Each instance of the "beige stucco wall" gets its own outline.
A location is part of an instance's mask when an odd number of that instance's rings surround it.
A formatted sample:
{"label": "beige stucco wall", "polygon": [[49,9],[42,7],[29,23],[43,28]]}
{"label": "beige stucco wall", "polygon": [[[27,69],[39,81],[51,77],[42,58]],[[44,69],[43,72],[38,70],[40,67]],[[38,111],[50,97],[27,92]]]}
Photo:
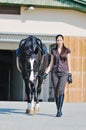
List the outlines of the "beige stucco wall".
{"label": "beige stucco wall", "polygon": [[21,15],[1,15],[0,13],[0,32],[9,32],[26,33],[31,33],[44,34],[48,34],[55,35],[59,33],[62,33],[63,35],[74,36],[86,36],[86,14],[81,12],[79,12],[72,10],[51,9],[43,8],[36,8],[33,10],[29,10],[25,7],[22,7],[21,10]]}

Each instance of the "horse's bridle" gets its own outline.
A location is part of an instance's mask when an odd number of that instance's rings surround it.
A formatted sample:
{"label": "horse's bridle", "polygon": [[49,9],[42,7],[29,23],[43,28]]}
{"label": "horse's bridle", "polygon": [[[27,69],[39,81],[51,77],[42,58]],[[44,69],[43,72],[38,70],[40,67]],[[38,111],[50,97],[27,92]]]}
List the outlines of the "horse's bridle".
{"label": "horse's bridle", "polygon": [[[36,72],[39,74],[36,75],[36,79],[38,77],[42,77],[42,74],[41,76],[40,72],[44,59],[45,55],[42,55],[42,57],[40,65],[36,65],[39,66]],[[26,71],[30,72],[33,71],[34,73],[34,69],[30,69]]]}

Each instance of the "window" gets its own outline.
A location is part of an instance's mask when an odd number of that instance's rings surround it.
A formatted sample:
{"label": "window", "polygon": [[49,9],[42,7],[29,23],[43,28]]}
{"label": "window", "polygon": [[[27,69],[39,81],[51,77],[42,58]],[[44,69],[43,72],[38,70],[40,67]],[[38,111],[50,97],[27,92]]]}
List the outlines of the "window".
{"label": "window", "polygon": [[20,13],[20,6],[16,6],[18,5],[14,6],[10,5],[10,6],[3,5],[2,7],[0,4],[0,14],[14,14],[19,15]]}

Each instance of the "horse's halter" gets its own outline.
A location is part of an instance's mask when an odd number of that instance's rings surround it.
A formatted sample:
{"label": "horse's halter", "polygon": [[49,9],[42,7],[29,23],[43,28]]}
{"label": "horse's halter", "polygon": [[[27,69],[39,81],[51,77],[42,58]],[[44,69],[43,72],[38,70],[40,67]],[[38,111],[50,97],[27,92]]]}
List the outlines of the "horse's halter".
{"label": "horse's halter", "polygon": [[[33,79],[32,80],[33,83],[36,79],[37,81],[37,77],[39,74],[40,69],[39,71],[40,67],[40,65],[38,57],[38,55],[36,56],[37,55],[33,53],[30,57],[27,58],[27,67],[29,63],[29,65],[30,65],[28,69],[26,68],[29,75],[31,75],[28,77]],[[30,79],[30,80],[31,80],[32,79]]]}

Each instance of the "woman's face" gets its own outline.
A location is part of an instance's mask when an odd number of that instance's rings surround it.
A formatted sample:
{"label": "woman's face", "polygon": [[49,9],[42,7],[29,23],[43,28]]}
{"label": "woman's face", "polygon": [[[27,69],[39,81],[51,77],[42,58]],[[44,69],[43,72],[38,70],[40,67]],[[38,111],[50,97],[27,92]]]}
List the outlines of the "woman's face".
{"label": "woman's face", "polygon": [[64,41],[60,35],[56,40],[56,42],[58,45],[58,47],[62,47],[64,42]]}

